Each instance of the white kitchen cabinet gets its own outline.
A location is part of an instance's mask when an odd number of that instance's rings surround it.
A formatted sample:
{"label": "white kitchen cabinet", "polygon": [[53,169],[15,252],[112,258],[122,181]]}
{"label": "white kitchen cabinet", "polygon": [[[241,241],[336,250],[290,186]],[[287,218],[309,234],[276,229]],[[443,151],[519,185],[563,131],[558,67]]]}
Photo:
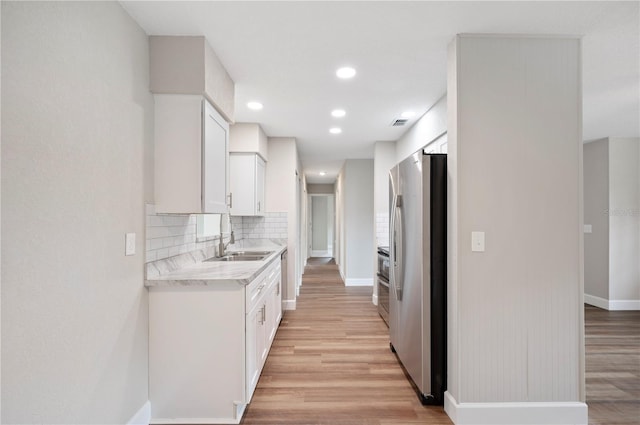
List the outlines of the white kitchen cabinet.
{"label": "white kitchen cabinet", "polygon": [[228,163],[229,125],[206,99],[197,95],[155,95],[154,148],[155,209],[157,213],[174,213],[179,214],[202,213],[228,213],[227,203],[229,190]]}
{"label": "white kitchen cabinet", "polygon": [[262,368],[263,362],[268,352],[266,341],[265,307],[264,298],[260,304],[255,306],[247,315],[246,336],[246,376],[247,394],[252,395],[259,379]]}
{"label": "white kitchen cabinet", "polygon": [[280,257],[275,259],[249,285],[243,286],[233,281],[225,280],[207,285],[153,286],[149,288],[149,399],[152,406],[152,423],[177,424],[208,423],[239,423],[246,406],[251,400],[280,321],[273,307],[279,294],[281,275]]}
{"label": "white kitchen cabinet", "polygon": [[266,167],[264,159],[259,155],[255,153],[240,153],[232,152],[230,155],[230,188],[232,199],[230,214],[238,216],[259,216],[264,215],[265,207],[265,173]]}

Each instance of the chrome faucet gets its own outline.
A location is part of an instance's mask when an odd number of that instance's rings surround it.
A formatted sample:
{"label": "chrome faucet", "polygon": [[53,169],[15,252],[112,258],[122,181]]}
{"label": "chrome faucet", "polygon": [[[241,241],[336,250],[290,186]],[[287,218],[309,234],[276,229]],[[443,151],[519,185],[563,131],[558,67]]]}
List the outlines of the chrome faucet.
{"label": "chrome faucet", "polygon": [[220,214],[220,232],[218,250],[218,257],[221,257],[225,255],[225,251],[226,247],[230,244],[234,244],[235,242],[234,233],[232,229],[231,229],[230,234],[230,241],[225,244],[223,240],[223,219],[227,218],[227,228],[231,228],[230,218],[227,214]]}
{"label": "chrome faucet", "polygon": [[225,244],[223,240],[223,235],[221,231],[219,238],[218,252],[218,256],[221,257],[225,255],[225,251],[226,247],[230,244],[234,244],[235,243],[234,234],[233,230],[231,230],[230,235],[230,241]]}

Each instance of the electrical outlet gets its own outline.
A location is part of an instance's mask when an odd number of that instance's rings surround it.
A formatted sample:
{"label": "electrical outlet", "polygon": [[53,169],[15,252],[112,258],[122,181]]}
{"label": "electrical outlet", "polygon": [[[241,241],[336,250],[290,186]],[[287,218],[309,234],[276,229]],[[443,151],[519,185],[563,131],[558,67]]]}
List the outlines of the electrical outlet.
{"label": "electrical outlet", "polygon": [[135,233],[126,233],[125,236],[125,254],[126,256],[130,256],[135,255],[136,235]]}
{"label": "electrical outlet", "polygon": [[485,233],[483,232],[472,232],[471,236],[472,244],[472,252],[484,252],[485,250]]}

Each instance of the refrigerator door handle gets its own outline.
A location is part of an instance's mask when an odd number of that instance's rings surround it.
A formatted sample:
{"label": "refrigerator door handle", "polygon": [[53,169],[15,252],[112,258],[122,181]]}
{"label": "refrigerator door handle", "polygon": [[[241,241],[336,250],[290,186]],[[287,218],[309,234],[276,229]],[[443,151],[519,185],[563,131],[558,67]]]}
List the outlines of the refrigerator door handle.
{"label": "refrigerator door handle", "polygon": [[395,254],[396,249],[395,234],[395,220],[396,198],[395,193],[392,200],[390,219],[390,245],[389,254],[390,258],[389,277],[389,282],[392,287],[395,288]]}
{"label": "refrigerator door handle", "polygon": [[393,202],[392,227],[393,231],[392,248],[393,254],[391,267],[393,279],[392,280],[394,293],[397,300],[402,300],[403,278],[402,270],[403,258],[403,227],[401,210],[402,206],[402,195],[395,195]]}

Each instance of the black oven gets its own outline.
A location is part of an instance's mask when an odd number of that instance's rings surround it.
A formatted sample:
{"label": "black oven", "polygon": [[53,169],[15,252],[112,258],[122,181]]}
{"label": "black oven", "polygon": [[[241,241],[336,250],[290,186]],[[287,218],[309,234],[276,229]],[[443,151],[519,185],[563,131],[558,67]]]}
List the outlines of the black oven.
{"label": "black oven", "polygon": [[378,271],[377,276],[378,298],[378,312],[388,326],[389,324],[389,255],[388,247],[378,247]]}

